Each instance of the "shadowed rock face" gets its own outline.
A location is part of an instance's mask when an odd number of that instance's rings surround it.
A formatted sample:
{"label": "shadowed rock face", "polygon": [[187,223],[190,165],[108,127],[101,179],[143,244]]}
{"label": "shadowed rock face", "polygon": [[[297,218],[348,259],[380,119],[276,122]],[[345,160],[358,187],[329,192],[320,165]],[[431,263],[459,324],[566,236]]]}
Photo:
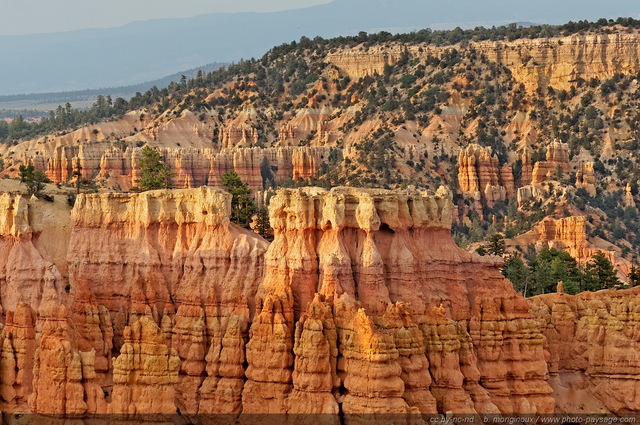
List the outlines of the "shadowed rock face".
{"label": "shadowed rock face", "polygon": [[[21,265],[34,280],[33,289],[13,296],[17,302],[5,304],[4,294],[12,288],[6,280],[1,282],[5,326],[0,338],[0,404],[5,412],[74,413],[218,413],[343,413],[347,414],[382,413],[404,414],[446,412],[518,413],[553,413],[555,404],[548,378],[570,354],[555,348],[552,330],[560,329],[544,309],[554,310],[561,300],[533,301],[533,317],[529,305],[500,274],[498,259],[470,254],[456,247],[449,234],[453,205],[445,188],[432,195],[417,192],[346,188],[281,190],[270,202],[270,216],[276,239],[270,245],[256,234],[229,223],[230,195],[208,188],[128,194],[80,195],[72,212],[70,241],[67,252],[68,276],[38,254],[40,245],[33,243]],[[7,205],[19,206],[5,213],[0,241],[10,252],[38,231],[38,215],[25,213],[22,198],[7,196]],[[621,381],[608,378],[614,363],[600,362],[596,397],[606,399]],[[609,315],[597,314],[598,326],[607,329],[636,310],[604,305]],[[584,309],[571,307],[588,325],[596,318]],[[616,411],[635,410],[634,406],[613,401],[606,405]],[[637,376],[628,354],[615,351],[629,362],[628,376]],[[567,332],[567,337],[580,342],[583,333]],[[71,291],[56,289],[68,277]],[[589,350],[599,350],[597,337]],[[634,335],[626,335],[630,351]],[[625,306],[627,294],[617,298]],[[51,394],[51,388],[65,388]]]}
{"label": "shadowed rock face", "polygon": [[585,404],[592,409],[596,407],[606,412],[637,412],[640,408],[636,395],[639,389],[640,357],[638,351],[640,312],[640,287],[627,290],[607,290],[594,293],[588,292],[572,295],[561,293],[536,296],[529,300],[531,311],[538,321],[547,342],[549,370],[552,376],[551,382],[555,392],[561,397],[559,405],[565,410],[573,404]]}

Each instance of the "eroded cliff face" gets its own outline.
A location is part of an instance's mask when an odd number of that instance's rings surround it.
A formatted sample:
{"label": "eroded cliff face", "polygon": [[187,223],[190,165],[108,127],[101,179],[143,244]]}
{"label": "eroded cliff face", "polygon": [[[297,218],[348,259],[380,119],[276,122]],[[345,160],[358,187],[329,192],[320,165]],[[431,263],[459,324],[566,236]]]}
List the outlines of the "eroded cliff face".
{"label": "eroded cliff face", "polygon": [[507,66],[512,72],[516,80],[523,83],[530,91],[539,87],[551,86],[556,89],[569,89],[572,83],[579,79],[588,81],[592,78],[605,79],[611,78],[617,73],[633,74],[640,71],[640,49],[638,32],[626,32],[620,31],[610,34],[573,35],[568,37],[544,38],[532,40],[525,39],[506,42],[488,42],[474,43],[474,47],[486,55],[488,59]]}
{"label": "eroded cliff face", "polygon": [[559,180],[565,173],[569,172],[571,168],[569,162],[568,144],[557,141],[553,141],[547,148],[546,155],[546,161],[539,161],[535,163],[533,167],[531,185],[536,185],[548,180]]}
{"label": "eroded cliff face", "polygon": [[[27,200],[17,195],[5,195],[6,207],[2,218],[6,258],[15,260],[1,284],[5,323],[0,339],[0,403],[3,411],[34,412],[48,414],[156,413],[199,412],[200,397],[216,406],[225,406],[231,389],[236,388],[240,398],[244,375],[244,353],[255,296],[264,274],[264,256],[268,243],[254,233],[229,223],[230,194],[209,188],[113,195],[80,195],[71,214],[72,226],[65,269],[69,275],[60,276],[57,265],[43,257],[49,245],[40,241],[47,230],[42,229],[41,207],[50,215],[50,204]],[[24,274],[17,276],[12,267]]]}
{"label": "eroded cliff face", "polygon": [[[30,199],[19,194],[2,193],[0,197],[0,303],[4,311],[15,310],[18,302],[23,301],[38,309],[46,283],[52,285],[60,293],[64,287],[63,279],[59,269],[64,269],[64,262],[58,262],[57,245],[46,239],[50,230],[43,227],[44,220],[40,202],[34,198]],[[67,238],[65,230],[59,228],[57,237],[64,243]]]}
{"label": "eroded cliff face", "polygon": [[74,295],[86,287],[98,304],[104,306],[113,314],[116,335],[120,335],[131,314],[143,315],[149,307],[157,322],[165,315],[181,315],[177,307],[184,307],[182,315],[190,315],[184,304],[194,303],[202,309],[207,302],[220,303],[229,307],[244,303],[251,302],[263,277],[264,267],[263,257],[268,243],[255,234],[229,222],[231,194],[209,188],[143,192],[136,194],[79,195],[72,213],[73,227],[68,255],[71,291]]}
{"label": "eroded cliff face", "polygon": [[557,400],[559,411],[575,411],[576,406],[581,406],[584,412],[637,412],[640,408],[638,394],[640,382],[637,378],[640,371],[640,358],[638,354],[640,311],[640,287],[627,290],[608,290],[570,295],[562,293],[541,295],[530,299],[531,311],[539,322],[547,343],[549,370],[552,378],[550,382]]}
{"label": "eroded cliff face", "polygon": [[[567,89],[579,79],[588,81],[592,78],[604,80],[612,77],[617,73],[634,74],[640,71],[640,35],[634,31],[618,31],[608,34],[577,34],[565,37],[541,38],[491,42],[492,41],[470,42],[469,45],[492,61],[508,67],[516,80],[525,85],[526,89],[532,91],[538,88],[551,86],[555,89]],[[385,65],[394,65],[401,57],[405,48],[412,56],[423,58],[457,46],[438,47],[431,45],[407,46],[392,45],[386,48],[364,48],[360,46],[330,54],[327,59],[355,79],[376,73],[382,75]]]}
{"label": "eroded cliff face", "polygon": [[458,158],[458,185],[463,193],[473,198],[475,208],[479,215],[483,216],[482,205],[493,207],[496,201],[503,201],[514,196],[515,192],[515,187],[512,169],[506,163],[500,168],[497,156],[493,155],[490,148],[485,147],[475,144],[471,144],[460,151]]}
{"label": "eroded cliff face", "polygon": [[[417,192],[346,188],[281,190],[270,202],[270,215],[276,238],[271,245],[256,235],[229,223],[230,195],[208,188],[128,194],[80,196],[72,212],[72,227],[68,254],[69,292],[57,290],[57,281],[42,275],[36,279],[42,289],[36,308],[21,300],[4,308],[5,325],[0,338],[0,403],[3,411],[68,414],[119,413],[243,413],[390,413],[403,415],[452,411],[463,413],[550,413],[565,400],[564,386],[581,385],[613,412],[637,411],[639,407],[615,391],[635,392],[637,332],[633,331],[636,290],[582,295],[569,299],[562,295],[535,298],[529,305],[498,272],[498,258],[476,256],[458,248],[449,235],[453,206],[445,188],[432,195]],[[18,218],[6,227],[4,237],[28,234]],[[36,271],[40,260],[36,257],[24,263]],[[564,340],[576,345],[577,357],[563,345]],[[549,373],[570,371],[549,383]],[[612,376],[621,364],[625,373]],[[8,197],[19,204],[27,200]]]}

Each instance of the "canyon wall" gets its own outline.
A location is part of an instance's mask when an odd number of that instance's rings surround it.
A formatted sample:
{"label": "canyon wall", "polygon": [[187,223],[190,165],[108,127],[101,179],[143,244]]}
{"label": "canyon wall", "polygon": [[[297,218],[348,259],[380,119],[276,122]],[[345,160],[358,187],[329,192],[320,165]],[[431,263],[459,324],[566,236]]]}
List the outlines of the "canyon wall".
{"label": "canyon wall", "polygon": [[[42,205],[35,197],[30,199],[19,194],[1,193],[0,198],[0,305],[4,311],[14,310],[21,300],[38,309],[46,285],[52,285],[59,293],[64,287],[63,278],[59,269],[64,271],[64,264],[59,263],[55,250],[59,247],[46,237],[49,229],[45,230]],[[63,229],[58,229],[57,238],[64,242],[66,236]]]}
{"label": "canyon wall", "polygon": [[[640,72],[640,34],[636,31],[619,30],[609,34],[576,34],[564,37],[529,39],[521,39],[510,41],[490,41],[470,42],[469,45],[492,61],[499,63],[510,70],[517,82],[524,84],[527,91],[535,91],[538,87],[570,90],[571,86],[581,79],[587,82],[594,78],[605,80],[619,73],[631,75]],[[362,46],[329,54],[327,59],[354,79],[377,73],[383,75],[385,65],[394,65],[401,57],[404,51],[402,47],[395,45],[385,48]],[[405,47],[406,51],[413,57],[423,58],[441,54],[447,49],[460,47],[448,46],[441,47],[423,44]]]}
{"label": "canyon wall", "polygon": [[[375,74],[383,75],[385,66],[393,65],[401,58],[403,51],[398,45],[393,48],[371,48],[347,51],[341,51],[327,55],[327,60],[346,73],[351,78],[355,80],[367,76],[372,76]],[[418,53],[412,48],[411,50],[412,54]]]}
{"label": "canyon wall", "polygon": [[492,153],[490,148],[475,144],[472,144],[461,150],[458,156],[458,185],[462,193],[474,199],[474,208],[481,218],[484,214],[483,206],[493,207],[497,201],[505,201],[515,195],[515,183],[511,167],[507,163],[500,167],[497,156]]}
{"label": "canyon wall", "polygon": [[506,42],[485,42],[473,43],[474,47],[489,59],[509,68],[517,81],[523,83],[528,90],[534,90],[539,87],[551,86],[555,89],[567,89],[579,79],[589,82],[590,78],[607,79],[619,73],[628,74],[635,74],[640,71],[640,37],[637,31],[629,32],[617,31],[611,34],[577,34],[566,37],[531,39],[523,39]]}
{"label": "canyon wall", "polygon": [[[497,271],[497,259],[483,258],[460,250],[450,237],[452,206],[450,196],[443,187],[436,195],[405,192],[335,188],[328,192],[318,189],[284,190],[271,200],[270,214],[276,237],[266,255],[266,277],[258,295],[270,309],[276,303],[289,332],[298,318],[304,316],[319,299],[333,305],[334,322],[339,336],[337,373],[348,393],[340,407],[346,414],[370,411],[393,413],[446,411],[467,412],[552,412],[554,404],[546,380],[541,338],[528,313],[525,303]],[[376,357],[362,356],[366,347],[374,347]],[[378,370],[381,378],[375,378],[368,370]],[[517,393],[506,389],[518,387]],[[435,245],[439,249],[423,249]]]}
{"label": "canyon wall", "polygon": [[571,167],[569,161],[568,144],[557,141],[553,141],[547,148],[546,155],[546,161],[539,161],[535,163],[533,167],[531,184],[536,185],[548,180],[557,180],[570,171]]}

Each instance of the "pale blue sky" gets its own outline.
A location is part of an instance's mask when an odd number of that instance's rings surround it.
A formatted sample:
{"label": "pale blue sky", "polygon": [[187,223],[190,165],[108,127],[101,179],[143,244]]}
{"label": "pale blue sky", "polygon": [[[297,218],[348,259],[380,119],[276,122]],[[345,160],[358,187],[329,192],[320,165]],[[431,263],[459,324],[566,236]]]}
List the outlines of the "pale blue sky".
{"label": "pale blue sky", "polygon": [[135,21],[171,17],[178,18],[218,12],[246,12],[251,11],[264,12],[306,7],[332,2],[329,0],[130,0],[0,0],[0,35],[8,35],[59,32],[87,28],[99,28],[119,26]]}

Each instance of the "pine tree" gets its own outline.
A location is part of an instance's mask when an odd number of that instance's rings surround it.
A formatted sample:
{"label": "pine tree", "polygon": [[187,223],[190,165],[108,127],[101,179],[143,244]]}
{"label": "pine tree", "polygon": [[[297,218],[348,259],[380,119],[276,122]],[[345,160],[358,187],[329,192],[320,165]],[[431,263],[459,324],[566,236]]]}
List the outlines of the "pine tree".
{"label": "pine tree", "polygon": [[247,185],[243,182],[235,171],[231,170],[222,176],[222,184],[232,196],[231,211],[231,215],[230,220],[234,223],[246,228],[250,228],[250,223],[253,216],[257,212],[257,208],[251,197],[251,192]]}
{"label": "pine tree", "polygon": [[632,286],[637,286],[640,282],[640,269],[634,265],[633,264],[627,276],[629,281],[629,285]]}
{"label": "pine tree", "polygon": [[522,293],[526,298],[528,290],[528,286],[530,279],[530,273],[523,260],[518,255],[509,255],[506,259],[501,271],[504,276],[511,281],[515,290]]}
{"label": "pine tree", "polygon": [[595,290],[612,288],[621,283],[618,278],[616,271],[612,264],[602,251],[599,251],[593,255],[590,261],[586,264],[584,272],[586,283],[586,290]]}
{"label": "pine tree", "polygon": [[272,241],[274,237],[272,228],[270,225],[268,211],[267,207],[263,206],[258,210],[257,215],[256,225],[254,230],[259,234],[265,239],[269,241]]}
{"label": "pine tree", "polygon": [[487,248],[488,253],[492,255],[501,256],[505,253],[506,246],[504,240],[504,235],[497,233],[491,236],[488,243]]}
{"label": "pine tree", "polygon": [[476,251],[480,256],[489,255],[503,256],[506,250],[506,246],[504,240],[504,235],[497,233],[492,235],[487,243],[477,248]]}
{"label": "pine tree", "polygon": [[267,157],[265,156],[262,161],[260,166],[261,174],[263,185],[263,189],[267,189],[271,187],[275,186],[273,173]]}
{"label": "pine tree", "polygon": [[75,169],[71,175],[76,177],[75,185],[76,191],[76,197],[80,192],[81,186],[83,181],[82,174],[82,168],[80,164],[79,160],[77,160],[75,165]]}
{"label": "pine tree", "polygon": [[140,170],[141,178],[136,180],[139,190],[143,191],[161,189],[166,189],[171,188],[171,178],[173,174],[169,170],[165,163],[163,158],[157,149],[146,146],[142,150],[142,157],[140,161]]}
{"label": "pine tree", "polygon": [[45,187],[45,183],[51,183],[51,180],[42,172],[34,168],[33,163],[26,166],[22,165],[19,168],[19,174],[21,182],[26,184],[27,188],[27,193],[30,195],[35,195],[39,197],[42,191]]}
{"label": "pine tree", "polygon": [[532,288],[532,295],[543,293],[548,293],[556,291],[557,283],[561,280],[564,284],[565,293],[574,294],[580,291],[580,283],[583,282],[583,276],[577,264],[577,261],[566,251],[562,250],[545,248],[540,251],[529,263],[529,268],[531,272]]}

